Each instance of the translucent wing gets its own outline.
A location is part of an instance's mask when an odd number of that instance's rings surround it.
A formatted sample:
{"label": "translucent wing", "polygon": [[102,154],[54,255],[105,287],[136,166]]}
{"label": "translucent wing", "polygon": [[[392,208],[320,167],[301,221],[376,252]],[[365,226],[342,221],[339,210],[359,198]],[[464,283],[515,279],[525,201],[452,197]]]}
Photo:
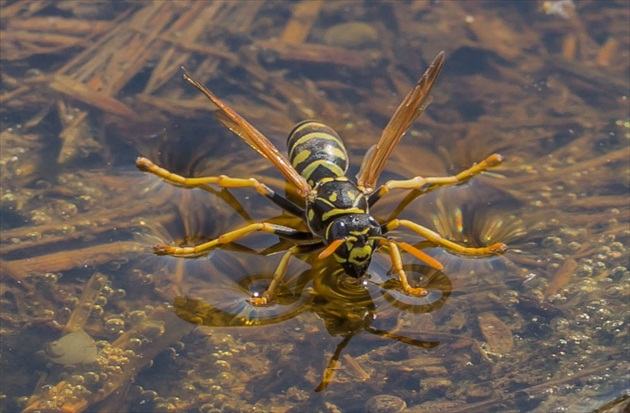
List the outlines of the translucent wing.
{"label": "translucent wing", "polygon": [[195,80],[184,69],[184,79],[203,93],[219,110],[216,117],[223,125],[242,139],[260,154],[273,163],[276,168],[283,174],[286,179],[296,186],[300,195],[304,198],[312,190],[306,181],[292,166],[288,160],[265,136],[246,120],[204,86]]}
{"label": "translucent wing", "polygon": [[357,179],[358,186],[369,192],[373,190],[387,160],[392,152],[413,122],[425,109],[429,103],[429,93],[444,64],[444,52],[440,52],[434,59],[430,66],[421,77],[413,89],[407,94],[394,113],[385,128],[377,144],[370,148],[363,160]]}

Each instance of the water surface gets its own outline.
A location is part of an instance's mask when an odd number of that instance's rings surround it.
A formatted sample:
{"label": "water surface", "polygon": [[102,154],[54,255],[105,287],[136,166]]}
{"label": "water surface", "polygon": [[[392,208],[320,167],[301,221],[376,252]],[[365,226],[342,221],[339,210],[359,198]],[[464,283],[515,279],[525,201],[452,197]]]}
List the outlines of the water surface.
{"label": "water surface", "polygon": [[[329,2],[133,2],[94,6],[78,2],[2,2],[1,210],[2,238],[0,401],[2,411],[213,411],[430,412],[570,412],[621,411],[628,398],[628,256],[629,28],[630,8],[626,2],[544,1]],[[367,278],[357,282],[342,276],[333,262],[321,262],[307,254],[292,259],[279,299],[270,307],[254,308],[246,301],[250,293],[264,289],[289,244],[269,235],[256,235],[193,260],[155,256],[150,249],[154,243],[193,245],[257,220],[304,227],[252,190],[180,189],[134,169],[134,158],[141,154],[182,175],[256,177],[289,194],[279,172],[211,117],[212,106],[181,80],[181,64],[261,130],[284,152],[285,136],[300,119],[317,118],[335,128],[347,143],[353,177],[366,150],[375,142],[397,104],[440,49],[446,51],[446,66],[433,92],[433,102],[392,155],[381,180],[454,174],[497,151],[506,158],[501,166],[466,183],[425,194],[391,193],[372,212],[381,222],[397,216],[428,226],[448,239],[475,246],[504,241],[511,249],[501,256],[472,258],[455,255],[401,230],[396,236],[420,246],[446,266],[440,273],[404,254],[405,270],[431,292],[426,298],[409,298],[397,290],[386,255],[376,255]],[[331,375],[330,358],[340,359]]]}

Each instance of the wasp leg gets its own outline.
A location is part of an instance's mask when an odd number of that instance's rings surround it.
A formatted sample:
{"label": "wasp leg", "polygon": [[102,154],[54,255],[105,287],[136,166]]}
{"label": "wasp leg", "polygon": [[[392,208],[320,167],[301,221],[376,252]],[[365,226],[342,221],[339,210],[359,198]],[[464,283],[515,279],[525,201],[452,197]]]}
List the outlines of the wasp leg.
{"label": "wasp leg", "polygon": [[172,184],[187,188],[204,187],[213,184],[217,185],[223,188],[241,188],[252,187],[260,194],[268,198],[277,205],[286,211],[299,217],[304,217],[304,210],[300,207],[289,200],[277,194],[270,188],[266,185],[253,178],[232,178],[224,175],[203,177],[183,177],[157,165],[148,159],[143,157],[136,158],[136,165],[140,170],[151,173]]}
{"label": "wasp leg", "polygon": [[251,297],[250,300],[251,304],[255,306],[263,306],[271,302],[275,296],[279,284],[284,277],[290,259],[295,253],[299,251],[299,246],[294,246],[289,248],[282,257],[278,266],[275,271],[271,282],[268,288],[260,295]]}
{"label": "wasp leg", "polygon": [[254,232],[265,232],[274,234],[280,237],[299,241],[312,240],[314,235],[309,232],[304,232],[291,228],[269,223],[253,223],[239,229],[225,233],[217,238],[201,244],[191,247],[178,247],[166,245],[157,245],[153,248],[155,253],[161,255],[188,256],[196,256],[220,245],[230,243],[247,235]]}
{"label": "wasp leg", "polygon": [[406,180],[391,180],[387,182],[370,195],[369,200],[369,205],[371,206],[392,189],[426,190],[424,192],[439,186],[458,184],[492,167],[499,165],[503,159],[500,154],[493,154],[482,161],[463,171],[455,175],[443,177],[430,177],[424,178],[419,176]]}
{"label": "wasp leg", "polygon": [[296,245],[288,249],[282,257],[278,266],[275,271],[271,282],[269,286],[263,294],[250,298],[250,302],[256,306],[263,306],[270,303],[275,297],[278,286],[284,277],[288,266],[289,259],[298,253],[302,253],[314,250],[319,248],[323,245],[321,241],[310,244]]}
{"label": "wasp leg", "polygon": [[408,280],[407,276],[403,268],[402,261],[399,248],[394,241],[386,240],[382,242],[387,248],[392,264],[393,271],[397,274],[402,288],[404,292],[410,295],[415,296],[424,296],[429,292],[425,289],[420,287],[411,287]]}
{"label": "wasp leg", "polygon": [[497,243],[484,247],[467,247],[446,239],[435,232],[425,227],[408,220],[403,220],[395,219],[382,226],[382,232],[385,233],[396,229],[401,226],[409,229],[415,232],[431,242],[454,252],[466,255],[484,255],[503,253],[507,248],[506,244],[502,243]]}

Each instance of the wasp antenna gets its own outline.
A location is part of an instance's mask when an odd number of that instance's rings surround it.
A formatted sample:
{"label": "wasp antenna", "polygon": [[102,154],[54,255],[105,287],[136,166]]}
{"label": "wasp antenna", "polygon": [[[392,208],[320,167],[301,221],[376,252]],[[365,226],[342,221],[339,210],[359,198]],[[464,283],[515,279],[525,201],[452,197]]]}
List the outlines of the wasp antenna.
{"label": "wasp antenna", "polygon": [[318,259],[324,259],[328,257],[336,251],[339,247],[342,244],[346,241],[346,237],[341,239],[337,239],[332,242],[318,255]]}
{"label": "wasp antenna", "polygon": [[415,257],[428,265],[433,268],[437,270],[441,270],[445,267],[441,263],[432,257],[420,250],[409,244],[405,242],[397,242],[397,245],[403,250],[411,254]]}

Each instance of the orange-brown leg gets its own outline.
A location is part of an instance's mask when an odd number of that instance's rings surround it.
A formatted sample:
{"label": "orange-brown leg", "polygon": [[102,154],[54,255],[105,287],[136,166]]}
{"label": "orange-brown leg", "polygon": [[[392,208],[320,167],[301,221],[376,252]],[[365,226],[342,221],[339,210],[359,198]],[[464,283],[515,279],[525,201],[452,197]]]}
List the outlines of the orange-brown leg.
{"label": "orange-brown leg", "polygon": [[369,202],[371,206],[378,200],[392,189],[397,189],[420,190],[424,188],[457,184],[467,180],[483,172],[492,167],[499,165],[504,159],[498,154],[493,154],[482,161],[455,175],[443,177],[428,177],[426,178],[419,176],[406,180],[391,180],[387,182],[370,195]]}
{"label": "orange-brown leg", "polygon": [[253,188],[260,194],[268,198],[273,202],[288,212],[300,217],[304,216],[304,211],[297,205],[285,198],[277,194],[270,188],[266,185],[253,178],[234,178],[223,175],[202,177],[185,177],[174,173],[157,165],[147,158],[141,157],[136,158],[136,165],[140,170],[151,173],[172,184],[187,188],[204,187],[211,185],[216,185],[223,188]]}
{"label": "orange-brown leg", "polygon": [[269,304],[275,297],[278,286],[284,277],[287,269],[290,258],[299,250],[299,246],[294,246],[289,248],[282,257],[278,266],[275,271],[271,282],[268,288],[260,295],[256,294],[249,299],[251,303],[256,306],[263,306]]}
{"label": "orange-brown leg", "polygon": [[383,226],[385,232],[393,230],[401,226],[409,229],[420,235],[429,241],[437,245],[439,245],[451,251],[466,255],[485,255],[498,254],[504,252],[507,248],[506,244],[502,243],[496,243],[486,247],[467,247],[446,239],[435,232],[425,227],[408,220],[404,220],[394,219]]}
{"label": "orange-brown leg", "polygon": [[217,238],[201,244],[191,247],[181,247],[165,245],[161,244],[154,247],[154,252],[160,255],[187,256],[196,256],[204,253],[220,245],[232,242],[254,232],[265,232],[274,234],[284,238],[304,241],[313,239],[312,233],[299,231],[291,228],[269,223],[253,223],[239,229],[225,233]]}
{"label": "orange-brown leg", "polygon": [[403,291],[408,294],[414,296],[424,296],[429,292],[425,289],[420,287],[411,287],[406,274],[403,268],[401,255],[397,244],[391,240],[386,240],[382,242],[386,246],[392,263],[392,269],[398,276]]}

